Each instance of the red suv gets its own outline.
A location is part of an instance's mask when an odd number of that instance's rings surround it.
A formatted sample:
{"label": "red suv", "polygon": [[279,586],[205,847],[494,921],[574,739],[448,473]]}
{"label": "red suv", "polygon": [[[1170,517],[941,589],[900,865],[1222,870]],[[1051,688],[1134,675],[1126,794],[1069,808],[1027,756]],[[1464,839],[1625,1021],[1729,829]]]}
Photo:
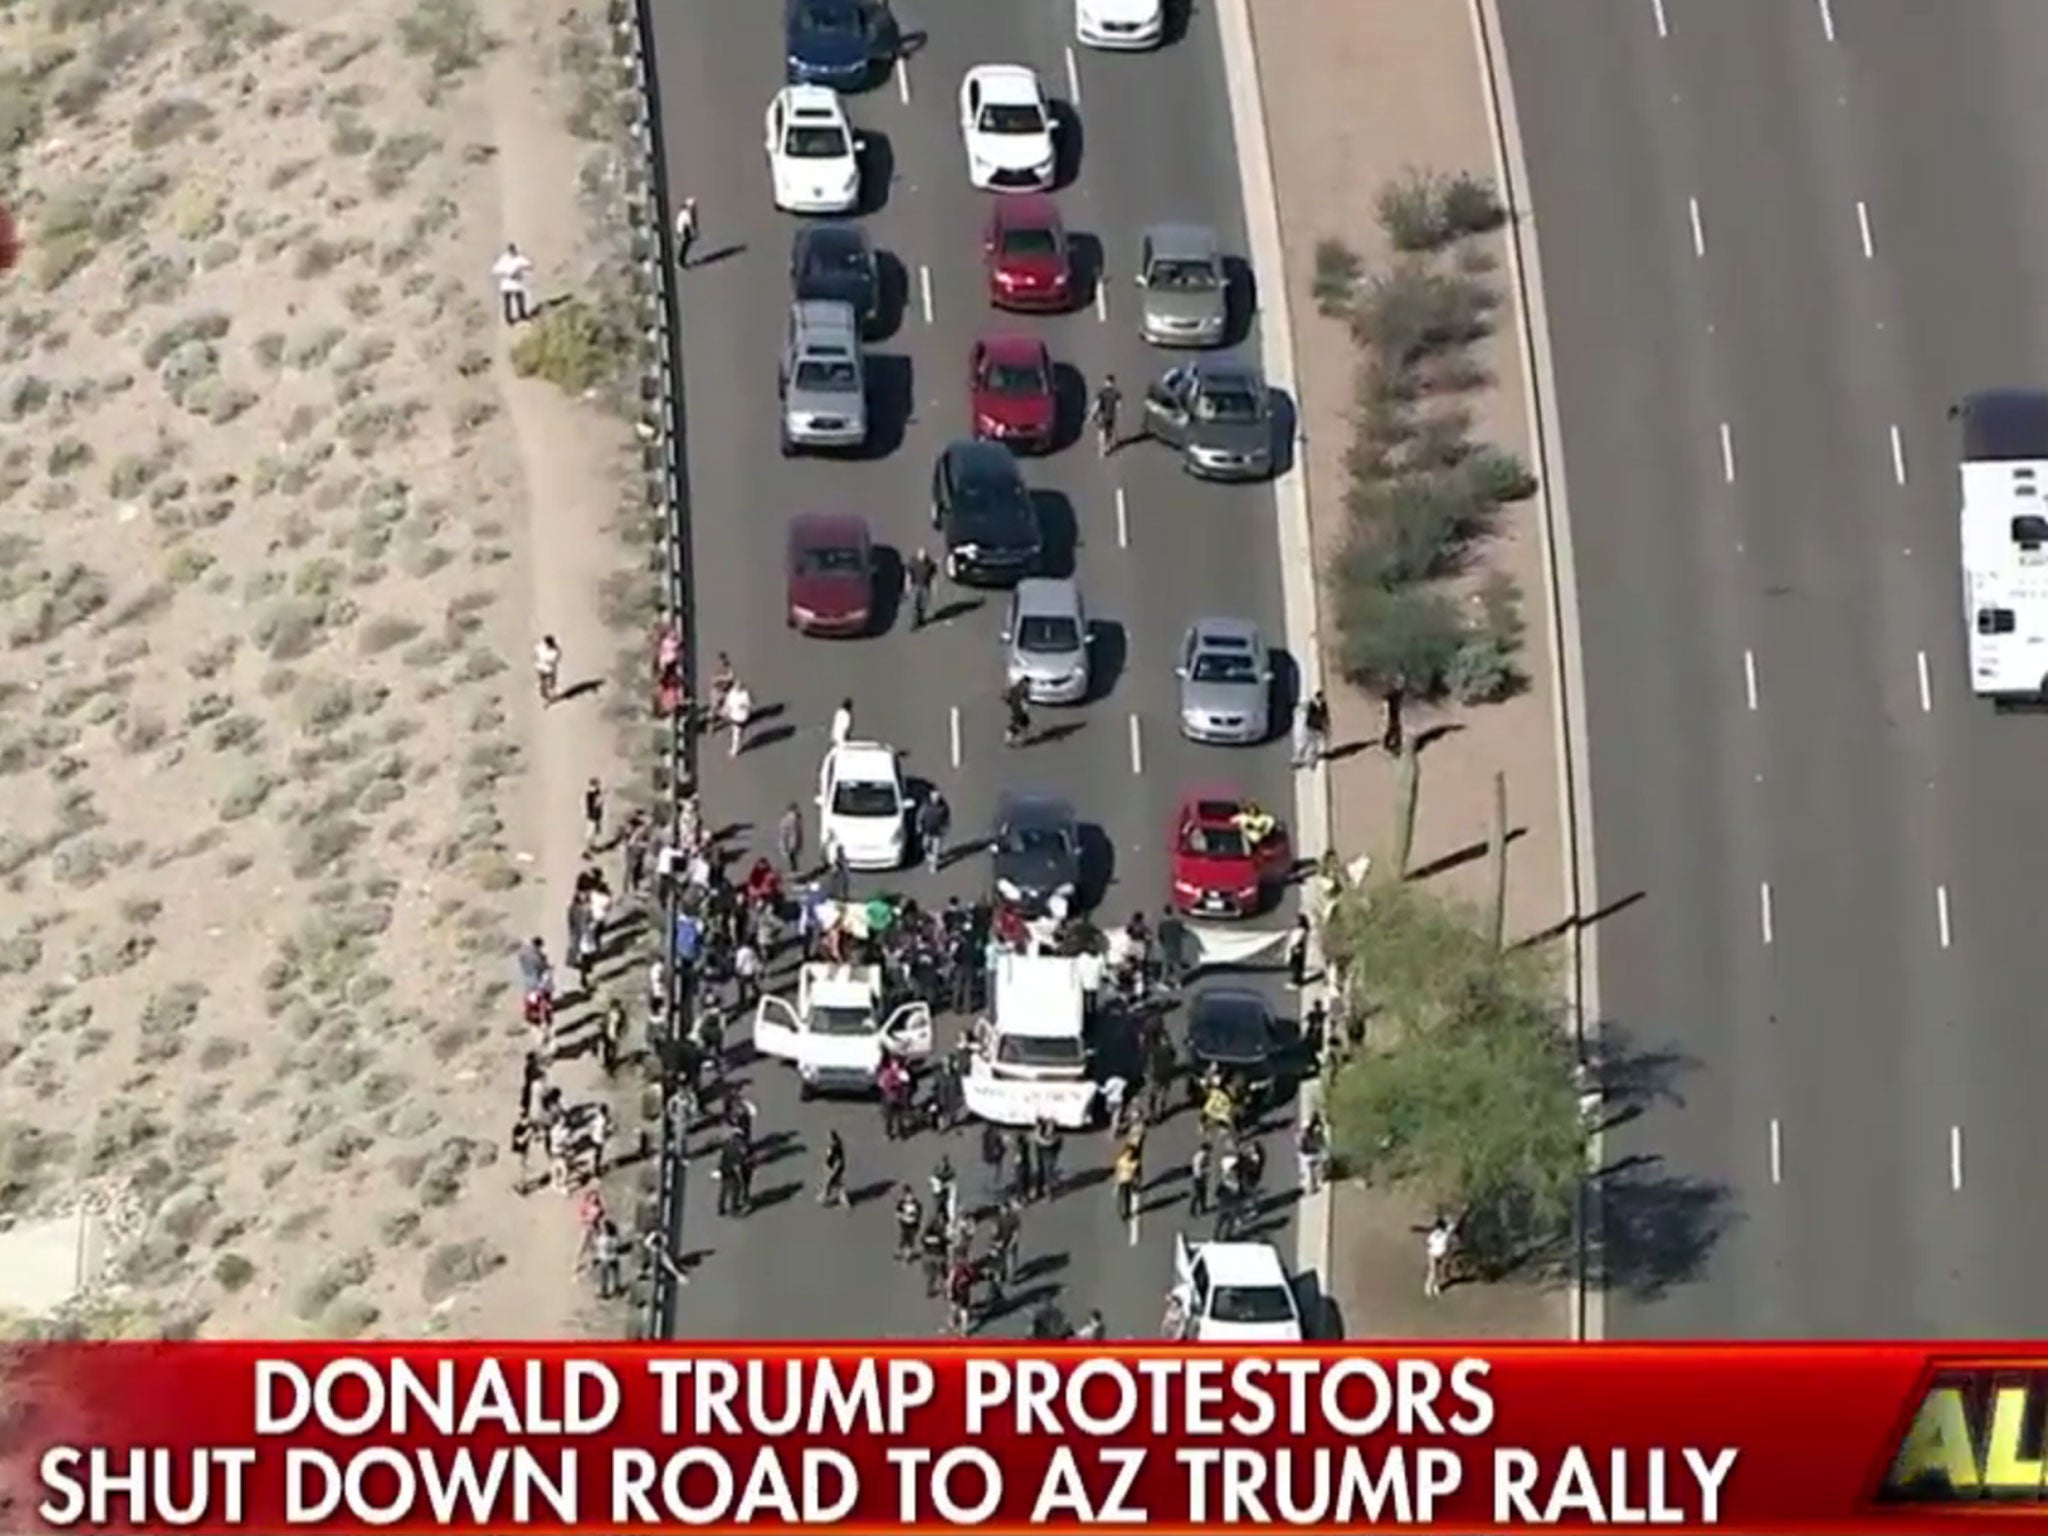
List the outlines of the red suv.
{"label": "red suv", "polygon": [[993,198],[984,234],[983,251],[991,302],[1000,309],[1058,311],[1070,307],[1072,288],[1071,259],[1067,236],[1054,201],[1041,193]]}
{"label": "red suv", "polygon": [[970,353],[969,394],[974,437],[1002,442],[1014,450],[1042,452],[1052,448],[1056,416],[1056,398],[1053,367],[1047,347],[1035,338],[1017,334],[999,334],[978,339]]}

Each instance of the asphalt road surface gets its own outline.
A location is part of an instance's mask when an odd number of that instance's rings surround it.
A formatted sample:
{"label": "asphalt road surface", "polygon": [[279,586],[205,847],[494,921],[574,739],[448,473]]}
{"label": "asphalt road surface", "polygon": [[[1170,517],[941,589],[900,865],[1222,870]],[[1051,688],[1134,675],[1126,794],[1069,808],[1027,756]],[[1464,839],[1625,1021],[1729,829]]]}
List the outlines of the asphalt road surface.
{"label": "asphalt road surface", "polygon": [[[1268,490],[1195,485],[1156,445],[1133,444],[1105,465],[1080,428],[1088,392],[1112,369],[1135,417],[1144,382],[1166,363],[1137,338],[1131,272],[1141,228],[1164,218],[1211,222],[1235,251],[1245,242],[1214,18],[1198,6],[1187,33],[1153,56],[1070,58],[1067,7],[995,3],[898,10],[907,32],[930,26],[901,72],[849,105],[870,146],[869,181],[887,180],[865,222],[893,267],[894,333],[871,349],[878,450],[856,462],[778,456],[775,375],[795,219],[772,210],[762,147],[762,112],[783,78],[779,6],[756,0],[673,0],[655,7],[655,49],[673,196],[698,198],[703,232],[681,298],[701,674],[726,650],[770,719],[737,761],[718,739],[704,750],[706,817],[765,850],[782,807],[797,801],[816,840],[811,801],[831,715],[841,697],[853,698],[857,733],[899,746],[911,778],[940,786],[953,804],[956,843],[986,829],[997,794],[1011,788],[1062,793],[1093,828],[1106,927],[1166,899],[1166,836],[1177,790],[1198,780],[1228,779],[1275,808],[1289,804],[1284,743],[1243,753],[1197,748],[1177,736],[1172,654],[1187,621],[1204,613],[1244,614],[1282,635],[1273,499]],[[1078,711],[1033,711],[1059,738],[1007,753],[1001,742],[1000,596],[943,591],[951,616],[937,629],[909,634],[906,610],[881,637],[845,642],[803,639],[785,629],[782,555],[786,518],[804,510],[857,511],[898,555],[930,544],[930,469],[943,444],[967,431],[966,362],[976,334],[1012,324],[1043,333],[1066,377],[1068,447],[1025,468],[1097,618],[1098,698]],[[942,1144],[929,1135],[899,1147],[884,1141],[872,1102],[799,1103],[789,1069],[765,1062],[749,1070],[765,1134],[785,1133],[755,1186],[764,1208],[740,1222],[717,1219],[704,1164],[696,1165],[681,1247],[695,1265],[679,1324],[689,1336],[925,1337],[941,1328],[942,1310],[890,1256],[896,1184],[923,1185]],[[963,72],[985,62],[1028,63],[1068,109],[1069,165],[1059,199],[1071,232],[1092,237],[1106,273],[1102,302],[1061,318],[1000,320],[985,302],[977,250],[986,201],[969,187],[954,106]],[[1026,1215],[1026,1301],[1052,1294],[1075,1320],[1100,1307],[1113,1337],[1156,1331],[1183,1212],[1180,1170],[1195,1141],[1186,1113],[1148,1141],[1147,1175],[1162,1182],[1132,1228],[1118,1223],[1106,1179]],[[941,876],[857,877],[857,891],[907,890],[926,900],[986,889],[987,860],[963,856]],[[846,1137],[858,1208],[844,1215],[815,1207],[818,1166],[829,1127]],[[1069,1173],[1097,1173],[1110,1149],[1101,1135],[1069,1139]],[[1274,1140],[1269,1185],[1292,1183],[1291,1147]],[[946,1146],[964,1179],[974,1178],[974,1136]],[[1285,1206],[1272,1213],[1268,1235],[1292,1256]],[[1019,1332],[1029,1310],[1023,1305],[988,1331]],[[940,1020],[942,1045],[963,1021]]]}
{"label": "asphalt road surface", "polygon": [[1969,698],[1962,659],[1951,402],[1970,389],[2048,379],[2041,242],[2048,233],[2048,107],[2036,85],[2048,57],[2048,10],[2024,0],[1941,6],[1884,0],[1504,0],[1506,39],[1539,220],[1583,610],[1600,921],[1601,1011],[1654,1103],[1611,1136],[1609,1334],[1620,1336],[2024,1335],[2039,1324],[2023,1222],[2048,1066],[2035,1016],[2048,976],[2034,911],[2043,863],[2034,810],[2048,776],[2048,721],[1995,715]]}

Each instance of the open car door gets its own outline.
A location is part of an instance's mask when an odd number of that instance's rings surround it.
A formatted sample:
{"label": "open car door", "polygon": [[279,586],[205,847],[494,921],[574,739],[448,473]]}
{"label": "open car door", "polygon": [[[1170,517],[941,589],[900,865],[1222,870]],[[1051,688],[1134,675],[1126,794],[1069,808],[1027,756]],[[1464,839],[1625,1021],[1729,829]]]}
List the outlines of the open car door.
{"label": "open car door", "polygon": [[771,101],[764,115],[764,148],[771,157],[776,156],[780,143],[782,127],[781,102],[779,96]]}
{"label": "open car door", "polygon": [[931,1056],[934,1045],[934,1032],[930,1006],[922,1001],[902,1004],[890,1013],[881,1030],[884,1041],[892,1052],[908,1060],[924,1060]]}
{"label": "open car door", "polygon": [[1262,882],[1272,885],[1286,880],[1291,873],[1293,864],[1291,838],[1285,824],[1276,824],[1273,831],[1254,851],[1259,876]]}
{"label": "open car door", "polygon": [[1174,1250],[1174,1282],[1170,1292],[1171,1305],[1168,1316],[1178,1318],[1178,1338],[1185,1339],[1195,1335],[1197,1321],[1192,1314],[1195,1303],[1195,1291],[1193,1275],[1193,1257],[1183,1233],[1176,1232]]}
{"label": "open car door", "polygon": [[1146,428],[1153,436],[1170,445],[1178,447],[1185,443],[1189,416],[1183,399],[1165,380],[1155,382],[1148,387],[1144,402]]}
{"label": "open car door", "polygon": [[753,1030],[753,1043],[756,1050],[764,1056],[787,1061],[795,1061],[801,1053],[803,1027],[797,1011],[786,999],[773,995],[764,995],[757,1006]]}

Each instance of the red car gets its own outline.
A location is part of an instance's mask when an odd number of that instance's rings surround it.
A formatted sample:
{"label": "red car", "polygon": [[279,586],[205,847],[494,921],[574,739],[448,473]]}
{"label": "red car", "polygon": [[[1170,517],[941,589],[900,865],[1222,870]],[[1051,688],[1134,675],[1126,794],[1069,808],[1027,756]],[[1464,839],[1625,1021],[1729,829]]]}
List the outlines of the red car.
{"label": "red car", "polygon": [[993,198],[984,235],[983,250],[991,302],[999,309],[1055,311],[1067,309],[1071,304],[1072,264],[1066,233],[1054,201],[1042,193]]}
{"label": "red car", "polygon": [[1046,451],[1052,447],[1056,416],[1054,373],[1048,349],[1035,338],[1014,333],[984,337],[976,342],[970,355],[969,391],[974,437],[1002,442],[1016,451]]}
{"label": "red car", "polygon": [[813,635],[848,636],[864,634],[871,623],[874,591],[874,565],[872,543],[866,520],[855,514],[801,514],[790,520],[787,543],[787,622],[791,628]]}
{"label": "red car", "polygon": [[1186,915],[1208,918],[1243,918],[1257,915],[1263,909],[1267,892],[1283,882],[1291,866],[1290,840],[1284,827],[1271,817],[1263,831],[1257,824],[1263,813],[1243,796],[1229,789],[1202,789],[1184,795],[1176,817],[1172,839],[1171,877],[1173,906]]}

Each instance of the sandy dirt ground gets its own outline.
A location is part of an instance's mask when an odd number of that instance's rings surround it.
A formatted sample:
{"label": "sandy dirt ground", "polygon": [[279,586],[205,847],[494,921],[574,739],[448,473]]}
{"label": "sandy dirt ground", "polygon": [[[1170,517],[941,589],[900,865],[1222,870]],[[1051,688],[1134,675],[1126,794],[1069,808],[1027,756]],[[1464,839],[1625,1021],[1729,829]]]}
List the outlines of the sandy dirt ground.
{"label": "sandy dirt ground", "polygon": [[[77,1308],[90,1327],[205,1335],[559,1335],[624,1327],[574,1281],[575,1223],[562,1197],[524,1193],[508,1146],[528,1032],[519,1019],[514,946],[536,931],[559,954],[563,911],[581,854],[580,786],[602,774],[621,808],[634,786],[613,745],[635,709],[647,616],[621,573],[640,569],[622,499],[632,435],[615,414],[511,376],[489,266],[509,238],[535,259],[538,297],[586,287],[615,231],[598,215],[617,172],[617,114],[597,10],[559,0],[258,0],[16,0],[0,6],[0,179],[30,241],[21,269],[0,281],[0,1189],[0,1222],[93,1203],[113,1222],[115,1254]],[[566,681],[598,684],[542,718],[527,658],[546,630],[563,639]],[[605,1089],[590,1057],[566,1052],[554,1075],[572,1103]]]}
{"label": "sandy dirt ground", "polygon": [[[1393,255],[1374,215],[1378,190],[1410,171],[1494,177],[1492,141],[1466,0],[1250,0],[1287,259],[1314,545],[1328,559],[1341,547],[1355,348],[1342,321],[1319,315],[1312,291],[1317,242],[1339,239],[1363,259],[1368,274],[1386,269]],[[1510,938],[1548,931],[1562,920],[1561,834],[1538,506],[1533,500],[1508,507],[1471,580],[1504,571],[1522,592],[1527,633],[1520,663],[1527,685],[1505,703],[1469,709],[1409,710],[1407,732],[1423,742],[1413,867],[1453,894],[1482,899],[1495,773],[1507,773],[1511,836],[1507,925]],[[1566,1328],[1562,1294],[1522,1284],[1454,1287],[1437,1303],[1423,1300],[1422,1231],[1432,1215],[1395,1192],[1345,1185],[1335,1191],[1333,1210],[1334,1291],[1347,1336],[1542,1336]],[[1393,845],[1394,769],[1386,755],[1366,745],[1380,727],[1376,702],[1338,681],[1332,667],[1332,839],[1340,854],[1385,857]],[[1505,324],[1474,349],[1493,382],[1468,398],[1475,439],[1500,445],[1532,464],[1526,387],[1513,330]],[[1505,290],[1504,234],[1481,238]]]}

